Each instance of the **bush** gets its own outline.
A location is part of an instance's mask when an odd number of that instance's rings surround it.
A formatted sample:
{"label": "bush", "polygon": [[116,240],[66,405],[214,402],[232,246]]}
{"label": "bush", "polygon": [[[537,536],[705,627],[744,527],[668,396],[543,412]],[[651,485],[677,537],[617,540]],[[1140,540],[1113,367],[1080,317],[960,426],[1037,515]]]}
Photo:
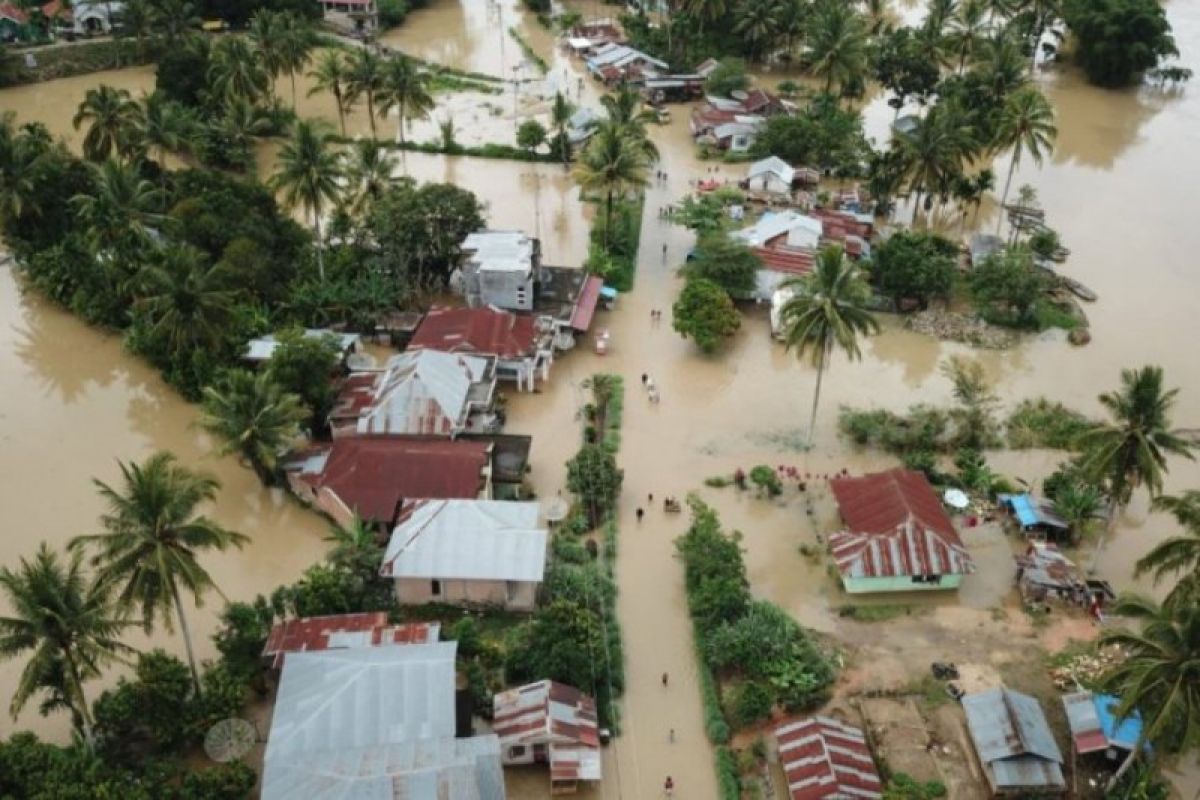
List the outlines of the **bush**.
{"label": "bush", "polygon": [[1067,450],[1078,450],[1082,448],[1081,437],[1095,426],[1094,422],[1081,413],[1068,408],[1061,403],[1043,398],[1022,400],[1010,414],[1006,422],[1007,442],[1011,449],[1045,448]]}
{"label": "bush", "polygon": [[721,746],[716,749],[715,758],[715,767],[717,776],[720,800],[741,800],[741,780],[736,758],[728,747]]}
{"label": "bush", "polygon": [[757,488],[760,495],[765,494],[770,497],[781,495],[783,489],[782,484],[774,469],[765,465],[759,465],[752,468],[749,474],[749,479]]}
{"label": "bush", "polygon": [[919,782],[904,773],[898,773],[893,775],[883,793],[884,800],[933,800],[947,796],[947,789],[940,781]]}
{"label": "bush", "polygon": [[935,234],[900,231],[874,250],[871,262],[871,272],[881,291],[898,305],[907,300],[914,300],[924,308],[932,298],[948,298],[957,270],[956,262],[957,254],[954,244]]}
{"label": "bush", "polygon": [[378,7],[378,13],[380,26],[385,29],[399,26],[403,23],[409,10],[405,0],[380,0]]}
{"label": "bush", "polygon": [[705,81],[705,93],[720,97],[728,97],[735,91],[748,89],[749,83],[745,61],[737,58],[727,58],[721,60]]}
{"label": "bush", "polygon": [[1063,16],[1076,42],[1075,57],[1092,83],[1105,87],[1118,87],[1133,83],[1142,73],[1155,67],[1166,57],[1177,56],[1178,52],[1165,11],[1158,0],[1068,0],[1063,6]]}
{"label": "bush", "polygon": [[774,703],[774,694],[770,687],[755,681],[749,681],[740,685],[734,693],[733,710],[733,718],[738,727],[748,727],[770,716]]}
{"label": "bush", "polygon": [[717,284],[701,278],[692,278],[686,282],[672,309],[672,322],[674,330],[686,338],[691,337],[702,352],[711,354],[740,328],[740,316],[728,294]]}

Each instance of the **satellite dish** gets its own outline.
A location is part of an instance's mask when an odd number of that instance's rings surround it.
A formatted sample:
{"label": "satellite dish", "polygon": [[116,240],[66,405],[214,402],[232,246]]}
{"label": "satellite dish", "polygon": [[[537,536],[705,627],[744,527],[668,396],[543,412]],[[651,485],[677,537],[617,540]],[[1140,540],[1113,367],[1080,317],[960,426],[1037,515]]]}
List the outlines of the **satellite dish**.
{"label": "satellite dish", "polygon": [[227,718],[216,723],[209,729],[204,740],[204,750],[211,760],[220,763],[228,763],[238,759],[247,754],[257,744],[258,738],[256,729],[249,721],[239,718]]}
{"label": "satellite dish", "polygon": [[749,95],[745,90],[737,89],[730,92],[730,97],[735,100],[742,101],[748,99]]}

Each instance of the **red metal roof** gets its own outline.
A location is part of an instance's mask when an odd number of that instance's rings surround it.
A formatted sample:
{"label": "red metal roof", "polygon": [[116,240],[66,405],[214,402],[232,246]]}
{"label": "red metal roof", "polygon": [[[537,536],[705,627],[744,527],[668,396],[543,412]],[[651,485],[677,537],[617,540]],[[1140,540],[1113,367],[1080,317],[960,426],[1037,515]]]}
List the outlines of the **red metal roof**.
{"label": "red metal roof", "polygon": [[876,577],[961,574],[974,573],[974,565],[954,526],[924,475],[918,472],[898,468],[857,478],[834,478],[831,483],[846,530],[829,537],[830,548],[843,575],[851,577]]}
{"label": "red metal roof", "polygon": [[808,212],[810,216],[819,219],[827,226],[834,226],[843,229],[842,239],[848,233],[866,239],[872,235],[873,227],[869,222],[865,222],[846,212],[830,209],[814,209]]}
{"label": "red metal roof", "polygon": [[291,619],[277,624],[272,628],[262,656],[272,659],[272,668],[280,669],[287,653],[397,644],[422,644],[437,640],[440,626],[436,623],[410,623],[389,626],[387,613],[381,611]]}
{"label": "red metal roof", "polygon": [[758,256],[764,268],[772,271],[789,274],[800,275],[809,273],[813,268],[815,261],[815,254],[810,250],[782,245],[753,248],[753,252]]}
{"label": "red metal roof", "polygon": [[792,800],[840,800],[844,798],[882,798],[882,784],[865,738],[860,730],[831,718],[818,716],[787,722],[776,728],[775,735]]}
{"label": "red metal roof", "polygon": [[515,314],[492,308],[463,308],[433,307],[425,316],[410,342],[409,349],[423,348],[455,353],[462,352],[495,355],[501,358],[519,358],[535,355],[537,347],[536,321],[532,316]]}
{"label": "red metal roof", "polygon": [[319,450],[328,452],[324,467],[318,474],[301,476],[314,487],[330,489],[346,505],[367,521],[393,523],[404,499],[444,499],[477,497],[484,485],[483,473],[490,460],[490,442],[382,435],[349,437],[335,440]]}
{"label": "red metal roof", "polygon": [[0,4],[0,18],[7,18],[21,25],[27,24],[30,18],[28,13],[15,5],[9,4]]}
{"label": "red metal roof", "polygon": [[551,781],[600,780],[599,732],[595,702],[592,698],[574,687],[547,680],[504,691],[494,697],[493,730],[500,739],[503,752],[514,746],[549,745]]}
{"label": "red metal roof", "polygon": [[590,327],[603,285],[603,279],[596,276],[589,276],[581,288],[573,310],[569,325],[573,329],[579,331],[587,331]]}

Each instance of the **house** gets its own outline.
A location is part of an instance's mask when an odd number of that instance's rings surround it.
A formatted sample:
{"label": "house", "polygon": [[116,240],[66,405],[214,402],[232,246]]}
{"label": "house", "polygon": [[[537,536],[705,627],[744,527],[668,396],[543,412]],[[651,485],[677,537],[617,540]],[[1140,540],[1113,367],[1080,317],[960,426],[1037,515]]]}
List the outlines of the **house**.
{"label": "house", "polygon": [[998,504],[1010,514],[1027,536],[1032,532],[1053,538],[1069,534],[1070,525],[1054,510],[1053,503],[1045,499],[1036,497],[1028,493],[996,495]]}
{"label": "house", "polygon": [[846,529],[829,536],[829,545],[847,593],[958,589],[964,575],[975,572],[975,565],[929,482],[921,472],[897,468],[888,471],[857,477],[834,478],[830,483]]}
{"label": "house", "polygon": [[0,7],[0,42],[10,43],[15,42],[31,42],[44,38],[39,26],[32,24],[29,12],[22,8],[10,3],[2,3]]}
{"label": "house", "polygon": [[549,764],[552,795],[573,793],[581,781],[593,782],[601,780],[600,738],[596,705],[593,699],[576,688],[548,680],[538,682],[507,690],[494,696],[493,732],[500,738],[501,762],[505,765]]}
{"label": "house", "polygon": [[791,800],[865,800],[882,797],[882,782],[863,733],[860,729],[824,715],[785,722],[776,728],[774,733]]}
{"label": "house", "polygon": [[73,2],[69,7],[61,0],[53,0],[41,7],[43,17],[53,22],[55,35],[82,36],[99,35],[111,33],[114,27],[120,27],[124,3],[115,0],[111,2]]}
{"label": "house", "polygon": [[498,738],[494,734],[456,738],[456,642],[446,642],[393,647],[372,647],[293,653],[284,661],[264,757],[261,790],[261,800],[393,798],[475,800],[504,800],[505,790]]}
{"label": "house", "polygon": [[1051,599],[1089,609],[1095,604],[1102,606],[1116,599],[1116,594],[1109,583],[1101,579],[1088,578],[1055,545],[1043,542],[1031,541],[1023,554],[1014,556],[1016,567],[1015,581],[1024,603],[1042,603]]}
{"label": "house", "polygon": [[707,79],[716,69],[720,63],[717,59],[710,57],[705,60],[695,67],[694,72],[702,78]]}
{"label": "house", "polygon": [[668,71],[669,67],[667,63],[626,45],[610,42],[597,48],[586,62],[588,72],[608,85],[643,76],[654,76]]}
{"label": "house", "polygon": [[464,432],[491,432],[499,430],[503,420],[494,410],[497,378],[495,357],[448,353],[432,350],[405,351],[390,358],[384,369],[352,372],[343,383],[329,417],[333,438],[363,434],[402,434],[448,436],[452,438]]}
{"label": "house", "polygon": [[530,502],[430,499],[405,502],[385,552],[380,574],[394,580],[397,599],[401,604],[421,604],[430,602],[492,604],[515,610],[530,610],[535,606],[537,589],[545,572],[547,533],[539,525],[539,504]]}
{"label": "house", "polygon": [[428,498],[489,498],[492,490],[491,443],[486,441],[404,436],[380,435],[345,437],[311,447],[287,460],[283,466],[291,490],[298,498],[330,516],[338,524],[347,525],[356,514],[365,521],[389,531],[394,526],[405,499]]}
{"label": "house", "polygon": [[498,378],[516,382],[518,389],[532,391],[539,376],[546,381],[553,358],[554,325],[550,319],[515,314],[496,308],[466,308],[434,307],[428,311],[409,342],[409,350],[427,349],[450,353],[459,353],[494,357],[497,362],[496,371]]}
{"label": "house", "polygon": [[1139,712],[1135,710],[1123,719],[1116,716],[1121,700],[1112,695],[1082,691],[1064,695],[1062,699],[1067,716],[1075,752],[1080,755],[1104,753],[1106,760],[1121,761],[1134,751],[1142,740],[1143,722]]}
{"label": "house", "polygon": [[750,165],[748,172],[748,189],[753,192],[778,195],[791,196],[796,175],[795,170],[783,160],[775,156],[771,156]]}
{"label": "house", "polygon": [[641,80],[641,91],[644,98],[652,105],[658,105],[667,102],[688,102],[703,96],[704,86],[704,80],[701,76],[694,74],[664,74],[660,75],[644,76]]}
{"label": "house", "polygon": [[586,107],[580,107],[573,113],[568,122],[567,136],[572,146],[577,146],[587,141],[594,133],[603,117],[593,109]]}
{"label": "house", "polygon": [[379,30],[379,15],[376,0],[320,0],[323,20],[329,26],[342,33],[367,38],[372,36]]}
{"label": "house", "polygon": [[1063,758],[1041,707],[1036,698],[1002,687],[965,695],[961,701],[967,719],[970,736],[993,797],[1062,796],[1067,788],[1062,769]]}
{"label": "house", "polygon": [[535,285],[541,262],[540,241],[518,231],[501,231],[485,230],[469,234],[461,245],[463,256],[459,269],[465,298],[469,308],[489,306],[512,311],[532,311],[535,299]]}
{"label": "house", "polygon": [[743,113],[768,117],[793,112],[793,107],[776,95],[760,88],[756,88],[746,91],[734,92],[734,99],[739,102]]}
{"label": "house", "polygon": [[763,264],[758,272],[754,298],[762,301],[771,300],[785,280],[810,273],[824,233],[824,224],[814,217],[790,210],[765,212],[754,224],[730,234],[733,238],[748,245]]}
{"label": "house", "polygon": [[439,622],[419,622],[390,625],[386,611],[330,615],[290,619],[277,623],[272,627],[263,651],[263,657],[276,670],[281,669],[288,653],[313,652],[361,647],[373,647],[406,644],[424,644],[438,641],[440,629]]}
{"label": "house", "polygon": [[593,55],[599,50],[607,45],[624,43],[624,35],[619,26],[613,20],[598,20],[590,22],[584,22],[568,31],[564,40],[564,46],[572,55],[586,57]]}
{"label": "house", "polygon": [[744,115],[736,115],[733,121],[720,124],[715,127],[711,134],[713,141],[718,148],[734,152],[743,152],[748,151],[765,125],[765,121],[760,117]]}
{"label": "house", "polygon": [[[304,329],[303,334],[304,338],[319,339],[328,339],[339,351],[344,364],[349,357],[361,349],[361,337],[357,334],[336,332],[326,329]],[[264,336],[253,339],[248,342],[242,357],[245,361],[257,366],[269,361],[275,351],[281,345],[279,341],[272,333]]]}

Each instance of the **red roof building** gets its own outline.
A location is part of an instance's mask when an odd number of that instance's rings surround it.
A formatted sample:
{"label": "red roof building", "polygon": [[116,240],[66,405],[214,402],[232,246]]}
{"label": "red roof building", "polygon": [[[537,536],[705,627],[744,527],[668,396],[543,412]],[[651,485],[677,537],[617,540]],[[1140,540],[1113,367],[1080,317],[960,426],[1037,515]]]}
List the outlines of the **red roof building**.
{"label": "red roof building", "polygon": [[307,450],[285,464],[289,485],[298,497],[316,506],[341,524],[347,524],[356,514],[364,520],[391,529],[405,499],[424,499],[487,498],[491,491],[491,446],[489,442],[406,436],[380,436],[343,437]]}
{"label": "red roof building", "polygon": [[438,642],[440,626],[437,622],[427,622],[389,625],[387,612],[381,611],[291,619],[277,624],[272,628],[263,652],[264,658],[270,660],[273,669],[281,669],[286,655],[292,653],[405,644],[422,644]]}
{"label": "red roof building", "polygon": [[548,762],[550,767],[552,794],[574,791],[579,781],[599,781],[601,777],[601,759],[597,712],[594,700],[576,688],[547,680],[505,691],[495,696],[493,729],[500,740],[502,762],[505,766]]}
{"label": "red roof building", "polygon": [[553,326],[541,326],[534,316],[520,315],[490,307],[470,308],[433,307],[424,317],[408,346],[409,350],[427,349],[450,353],[464,353],[497,357],[497,377],[515,380],[519,388],[532,390],[539,371],[543,379],[547,379],[552,357]]}
{"label": "red roof building", "polygon": [[846,529],[829,537],[829,545],[848,592],[903,590],[925,588],[957,588],[963,575],[976,571],[973,562],[951,521],[924,475],[918,472],[899,468],[855,478],[834,478],[831,484]]}
{"label": "red roof building", "polygon": [[792,800],[865,800],[882,797],[882,783],[864,736],[861,730],[828,717],[817,716],[782,724],[774,730],[780,757]]}

